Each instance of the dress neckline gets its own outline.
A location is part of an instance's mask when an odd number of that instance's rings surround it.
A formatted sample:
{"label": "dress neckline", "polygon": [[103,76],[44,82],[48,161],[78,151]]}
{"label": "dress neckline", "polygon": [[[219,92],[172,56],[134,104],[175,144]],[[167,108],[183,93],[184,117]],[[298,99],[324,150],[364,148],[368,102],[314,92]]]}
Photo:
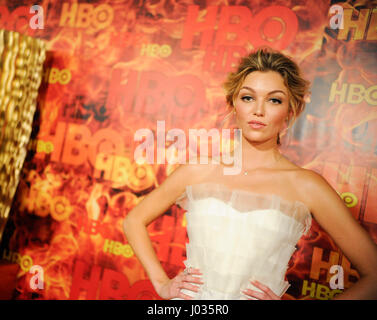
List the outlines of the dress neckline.
{"label": "dress neckline", "polygon": [[277,197],[281,202],[284,202],[293,206],[298,204],[299,205],[305,208],[308,212],[310,215],[310,210],[306,204],[298,200],[293,201],[285,199],[279,195],[272,193],[260,193],[249,190],[244,189],[234,188],[233,189],[226,185],[222,183],[214,182],[203,182],[195,184],[187,185],[186,184],[186,189],[187,187],[191,187],[202,185],[216,185],[221,187],[231,192],[231,195],[236,192],[253,195],[258,197],[269,196]]}

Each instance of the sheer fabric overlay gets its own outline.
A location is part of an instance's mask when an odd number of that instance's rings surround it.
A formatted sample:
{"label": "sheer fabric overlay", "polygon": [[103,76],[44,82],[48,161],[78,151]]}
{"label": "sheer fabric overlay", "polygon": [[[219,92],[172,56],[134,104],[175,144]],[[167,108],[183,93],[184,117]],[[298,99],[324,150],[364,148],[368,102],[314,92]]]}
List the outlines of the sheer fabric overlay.
{"label": "sheer fabric overlay", "polygon": [[[186,267],[199,268],[202,273],[203,285],[192,283],[200,288],[199,293],[182,288],[181,291],[197,300],[243,300],[250,298],[240,291],[247,288],[261,292],[259,288],[253,286],[249,280],[254,279],[270,287],[273,292],[281,297],[291,285],[284,280],[290,258],[295,251],[298,240],[310,230],[312,219],[309,209],[299,201],[291,202],[273,194],[261,194],[245,190],[231,189],[219,183],[207,182],[198,184],[186,186],[185,192],[176,200],[176,204],[186,210],[187,230],[189,241],[186,245],[186,252],[187,258],[184,262]],[[181,300],[179,297],[172,300]]]}

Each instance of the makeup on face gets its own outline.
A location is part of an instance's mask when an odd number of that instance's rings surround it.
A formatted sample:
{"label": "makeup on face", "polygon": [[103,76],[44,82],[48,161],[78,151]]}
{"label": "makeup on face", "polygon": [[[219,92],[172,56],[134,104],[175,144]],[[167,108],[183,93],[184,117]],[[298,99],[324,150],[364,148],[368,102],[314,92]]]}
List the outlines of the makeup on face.
{"label": "makeup on face", "polygon": [[237,112],[238,121],[240,126],[247,130],[246,135],[251,134],[254,138],[254,133],[258,133],[258,139],[270,136],[275,139],[283,124],[288,112],[288,93],[281,75],[274,71],[262,72],[256,71],[249,74],[246,78],[239,92],[235,105]]}

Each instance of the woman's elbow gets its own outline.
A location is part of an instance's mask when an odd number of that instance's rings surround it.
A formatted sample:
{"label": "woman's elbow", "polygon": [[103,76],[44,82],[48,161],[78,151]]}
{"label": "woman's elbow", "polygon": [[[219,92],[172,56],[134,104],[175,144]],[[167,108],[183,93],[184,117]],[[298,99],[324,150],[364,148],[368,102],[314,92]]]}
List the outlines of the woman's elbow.
{"label": "woman's elbow", "polygon": [[137,215],[131,210],[124,219],[123,222],[123,228],[125,233],[129,230],[134,228],[135,224],[139,224],[140,222],[138,218],[137,220]]}
{"label": "woman's elbow", "polygon": [[127,232],[128,222],[128,220],[126,216],[123,220],[123,229],[125,233]]}
{"label": "woman's elbow", "polygon": [[123,222],[123,229],[125,234],[127,235],[127,233],[130,229],[130,227],[134,219],[133,218],[133,217],[128,214],[124,219]]}

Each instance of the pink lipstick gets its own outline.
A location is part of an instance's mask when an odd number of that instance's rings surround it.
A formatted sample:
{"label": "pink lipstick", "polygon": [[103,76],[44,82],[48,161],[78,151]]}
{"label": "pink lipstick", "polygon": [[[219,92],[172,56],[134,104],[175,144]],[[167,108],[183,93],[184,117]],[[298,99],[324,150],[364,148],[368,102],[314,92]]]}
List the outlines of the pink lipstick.
{"label": "pink lipstick", "polygon": [[251,126],[249,127],[252,127],[254,129],[260,129],[265,127],[266,125],[265,123],[258,121],[253,120],[247,123]]}

